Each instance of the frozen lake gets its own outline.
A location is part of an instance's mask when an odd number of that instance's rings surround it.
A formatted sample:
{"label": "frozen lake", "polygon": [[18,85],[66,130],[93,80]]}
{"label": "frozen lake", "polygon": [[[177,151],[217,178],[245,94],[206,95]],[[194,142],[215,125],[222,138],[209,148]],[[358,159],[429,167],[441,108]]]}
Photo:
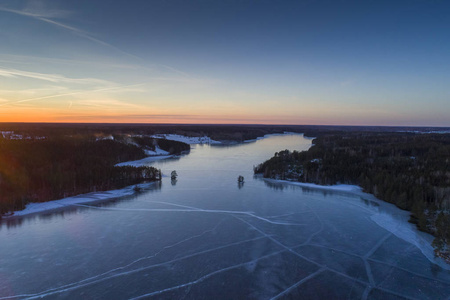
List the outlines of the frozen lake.
{"label": "frozen lake", "polygon": [[[166,175],[161,184],[155,184],[138,194],[96,204],[82,204],[63,210],[3,221],[0,228],[0,299],[46,299],[61,298],[84,299],[265,299],[450,299],[450,270],[432,257],[426,243],[432,237],[415,231],[406,221],[408,214],[365,194],[307,188],[253,177],[253,166],[264,161],[280,150],[307,150],[312,142],[301,135],[282,135],[269,137],[255,142],[229,146],[194,145],[189,155],[151,163]],[[170,173],[174,169],[179,175],[177,182],[171,182]],[[239,186],[236,179],[240,175],[245,176],[245,183]]]}

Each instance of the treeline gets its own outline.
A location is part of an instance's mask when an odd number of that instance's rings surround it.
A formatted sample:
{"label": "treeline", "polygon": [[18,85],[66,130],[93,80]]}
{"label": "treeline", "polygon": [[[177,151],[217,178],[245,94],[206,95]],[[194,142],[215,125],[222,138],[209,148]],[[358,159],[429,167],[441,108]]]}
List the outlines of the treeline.
{"label": "treeline", "polygon": [[12,140],[0,139],[0,215],[9,211],[23,209],[28,202],[42,202],[94,191],[114,189],[138,183],[144,180],[160,180],[161,176],[160,171],[152,167],[114,167],[118,162],[141,159],[145,157],[144,151],[138,146],[110,140],[101,140],[97,141],[93,138],[81,137],[51,138],[43,140]]}
{"label": "treeline", "polygon": [[276,153],[274,157],[255,168],[255,173],[262,173],[264,177],[271,178],[301,181],[325,185],[330,185],[339,183],[360,185],[366,192],[374,194],[377,198],[394,204],[400,208],[411,211],[411,222],[415,223],[420,230],[432,233],[436,236],[435,245],[442,254],[446,252],[450,243],[450,135],[446,134],[383,133],[371,133],[357,132],[341,134],[325,134],[314,140],[314,145],[308,151],[300,152],[291,152],[287,150]]}
{"label": "treeline", "polygon": [[10,131],[14,131],[15,133],[33,136],[57,136],[94,135],[98,134],[103,135],[139,135],[148,136],[158,134],[177,134],[196,137],[207,136],[214,140],[240,142],[257,138],[267,134],[282,133],[286,131],[302,133],[310,137],[316,137],[326,134],[335,133],[372,132],[415,131],[421,132],[440,131],[450,131],[450,128],[422,127],[394,127],[372,126],[347,126],[301,125],[239,125],[231,124],[227,125],[211,124],[139,124],[107,123],[103,124],[99,123],[22,123],[0,123],[0,130]]}

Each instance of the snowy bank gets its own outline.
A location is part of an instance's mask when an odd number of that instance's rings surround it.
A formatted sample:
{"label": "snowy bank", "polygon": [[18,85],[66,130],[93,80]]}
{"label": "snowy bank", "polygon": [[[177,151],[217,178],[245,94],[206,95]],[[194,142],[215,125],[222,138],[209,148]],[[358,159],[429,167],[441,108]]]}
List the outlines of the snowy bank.
{"label": "snowy bank", "polygon": [[115,166],[135,166],[133,167],[147,166],[150,162],[154,162],[155,161],[170,158],[174,156],[172,155],[153,155],[155,156],[150,156],[139,160],[131,161],[124,162],[116,164]]}
{"label": "snowy bank", "polygon": [[200,137],[189,137],[181,135],[173,134],[156,134],[158,135],[154,135],[150,136],[150,137],[170,140],[182,142],[189,144],[221,144],[221,142],[213,140],[210,138],[206,136]]}
{"label": "snowy bank", "polygon": [[310,183],[297,182],[282,180],[268,179],[264,179],[264,180],[272,182],[285,183],[298,186],[310,188],[323,190],[338,191],[344,192],[359,193],[357,194],[362,193],[362,188],[358,186],[354,185],[350,185],[342,184],[326,186],[327,185],[321,185]]}
{"label": "snowy bank", "polygon": [[157,146],[155,146],[155,150],[144,150],[145,154],[149,156],[155,156],[164,155],[166,156],[170,154],[169,152],[162,149]]}
{"label": "snowy bank", "polygon": [[79,195],[62,199],[39,203],[31,203],[27,204],[25,209],[20,211],[16,211],[11,215],[3,216],[2,219],[7,219],[31,214],[40,213],[46,211],[54,210],[63,208],[74,205],[94,202],[108,200],[115,198],[131,195],[135,193],[134,187],[137,186],[142,189],[148,188],[156,182],[147,183],[134,185],[126,187],[122,189],[98,192],[93,192]]}
{"label": "snowy bank", "polygon": [[429,261],[445,269],[450,270],[450,266],[442,259],[434,256],[434,250],[431,244],[434,238],[432,235],[419,231],[416,226],[408,221],[410,217],[410,212],[402,210],[392,204],[376,198],[374,195],[363,192],[361,187],[354,185],[347,185],[343,184],[326,186],[309,183],[294,182],[290,181],[269,179],[263,179],[270,182],[288,184],[320,190],[324,190],[342,192],[346,192],[360,196],[370,201],[374,201],[379,205],[369,210],[373,213],[369,218],[379,226],[390,232],[397,237],[417,247]]}
{"label": "snowy bank", "polygon": [[428,260],[436,264],[445,269],[450,270],[450,266],[440,258],[435,257],[434,250],[431,244],[434,238],[432,235],[419,231],[414,224],[408,223],[409,216],[409,212],[403,211],[398,212],[399,209],[394,206],[390,208],[385,207],[386,211],[380,211],[370,217],[376,224],[390,232],[399,238],[416,246]]}
{"label": "snowy bank", "polygon": [[[150,163],[155,161],[169,158],[174,157],[169,152],[162,149],[156,145],[154,150],[144,149],[144,153],[148,156],[142,159],[133,161],[129,161],[116,164],[115,166],[133,166],[135,167],[146,166]],[[180,135],[170,134],[163,134],[161,135],[154,135],[150,136],[151,138],[164,139],[178,141],[190,144],[218,143],[221,142],[214,141],[207,137],[188,137]]]}

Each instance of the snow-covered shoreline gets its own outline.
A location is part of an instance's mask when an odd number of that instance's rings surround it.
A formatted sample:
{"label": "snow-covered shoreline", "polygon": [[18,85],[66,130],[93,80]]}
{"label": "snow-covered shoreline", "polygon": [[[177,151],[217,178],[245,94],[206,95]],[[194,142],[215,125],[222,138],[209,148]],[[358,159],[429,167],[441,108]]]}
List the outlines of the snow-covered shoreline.
{"label": "snow-covered shoreline", "polygon": [[69,207],[74,205],[81,204],[91,203],[101,201],[107,201],[124,196],[128,196],[132,195],[136,193],[134,187],[137,186],[142,189],[148,188],[155,184],[155,182],[149,182],[151,183],[146,183],[128,186],[124,188],[115,190],[104,191],[87,193],[61,199],[38,203],[31,203],[27,204],[25,209],[18,211],[14,211],[12,215],[6,215],[1,217],[5,220],[28,215],[61,209]]}
{"label": "snow-covered shoreline", "polygon": [[159,134],[150,136],[152,138],[157,138],[171,140],[176,141],[183,142],[187,144],[221,144],[221,142],[219,141],[213,140],[209,137],[208,136],[196,137],[191,137],[175,134]]}
{"label": "snow-covered shoreline", "polygon": [[163,150],[157,146],[155,146],[155,150],[144,150],[145,154],[149,156],[166,156],[171,154],[167,151]]}
{"label": "snow-covered shoreline", "polygon": [[[147,163],[153,162],[159,160],[171,158],[175,156],[166,151],[161,149],[157,145],[154,151],[148,150],[144,150],[146,155],[149,155],[142,159],[133,161],[129,161],[116,164],[115,166],[132,166],[136,167],[145,166],[149,164]],[[183,142],[190,145],[195,144],[222,144],[221,142],[213,140],[207,136],[199,137],[189,137],[181,135],[173,134],[158,134],[150,136],[151,138],[164,139],[176,141]]]}
{"label": "snow-covered shoreline", "polygon": [[115,166],[132,166],[137,167],[149,165],[147,164],[154,161],[170,158],[175,156],[173,155],[152,155],[139,160],[132,161],[128,161],[116,164]]}
{"label": "snow-covered shoreline", "polygon": [[338,191],[344,192],[359,193],[357,194],[363,193],[361,187],[354,185],[350,185],[342,184],[326,186],[327,185],[321,185],[310,183],[297,182],[285,180],[267,179],[263,179],[270,182],[287,183],[293,185],[310,188],[323,190]]}
{"label": "snow-covered shoreline", "polygon": [[431,244],[434,238],[433,236],[427,233],[419,231],[416,226],[408,221],[410,217],[410,212],[408,211],[401,210],[392,204],[376,198],[374,195],[363,192],[361,187],[354,185],[346,185],[344,184],[327,186],[309,183],[305,183],[271,179],[263,179],[269,182],[286,184],[320,190],[324,190],[349,193],[363,197],[371,201],[375,201],[378,205],[377,207],[372,207],[373,214],[370,217],[371,220],[397,237],[416,246],[430,262],[437,264],[445,269],[450,270],[450,266],[442,259],[434,256],[434,250]]}

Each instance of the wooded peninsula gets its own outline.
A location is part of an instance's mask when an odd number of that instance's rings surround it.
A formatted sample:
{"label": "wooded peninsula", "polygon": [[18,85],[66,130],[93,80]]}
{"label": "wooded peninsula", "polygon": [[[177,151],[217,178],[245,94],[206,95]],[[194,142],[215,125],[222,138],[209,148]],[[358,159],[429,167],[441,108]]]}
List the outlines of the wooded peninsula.
{"label": "wooded peninsula", "polygon": [[59,199],[89,192],[111,190],[147,181],[156,181],[161,180],[161,171],[149,166],[116,166],[117,163],[141,159],[147,157],[145,150],[154,151],[156,147],[170,154],[179,154],[190,150],[190,146],[182,142],[138,136],[119,135],[97,136],[86,134],[73,135],[25,136],[21,135],[16,138],[0,138],[0,216],[11,211],[24,209],[29,202],[42,202]]}
{"label": "wooded peninsula", "polygon": [[449,250],[450,238],[450,134],[432,134],[405,132],[390,133],[386,132],[345,132],[335,133],[329,132],[320,134],[317,138],[313,140],[313,146],[307,151],[302,152],[285,150],[275,153],[274,157],[255,167],[254,172],[262,174],[266,178],[313,183],[322,185],[349,184],[361,186],[366,192],[373,194],[378,198],[393,204],[402,209],[411,211],[410,222],[415,223],[420,230],[433,234],[435,238],[433,243],[437,254],[449,260],[450,256]]}

